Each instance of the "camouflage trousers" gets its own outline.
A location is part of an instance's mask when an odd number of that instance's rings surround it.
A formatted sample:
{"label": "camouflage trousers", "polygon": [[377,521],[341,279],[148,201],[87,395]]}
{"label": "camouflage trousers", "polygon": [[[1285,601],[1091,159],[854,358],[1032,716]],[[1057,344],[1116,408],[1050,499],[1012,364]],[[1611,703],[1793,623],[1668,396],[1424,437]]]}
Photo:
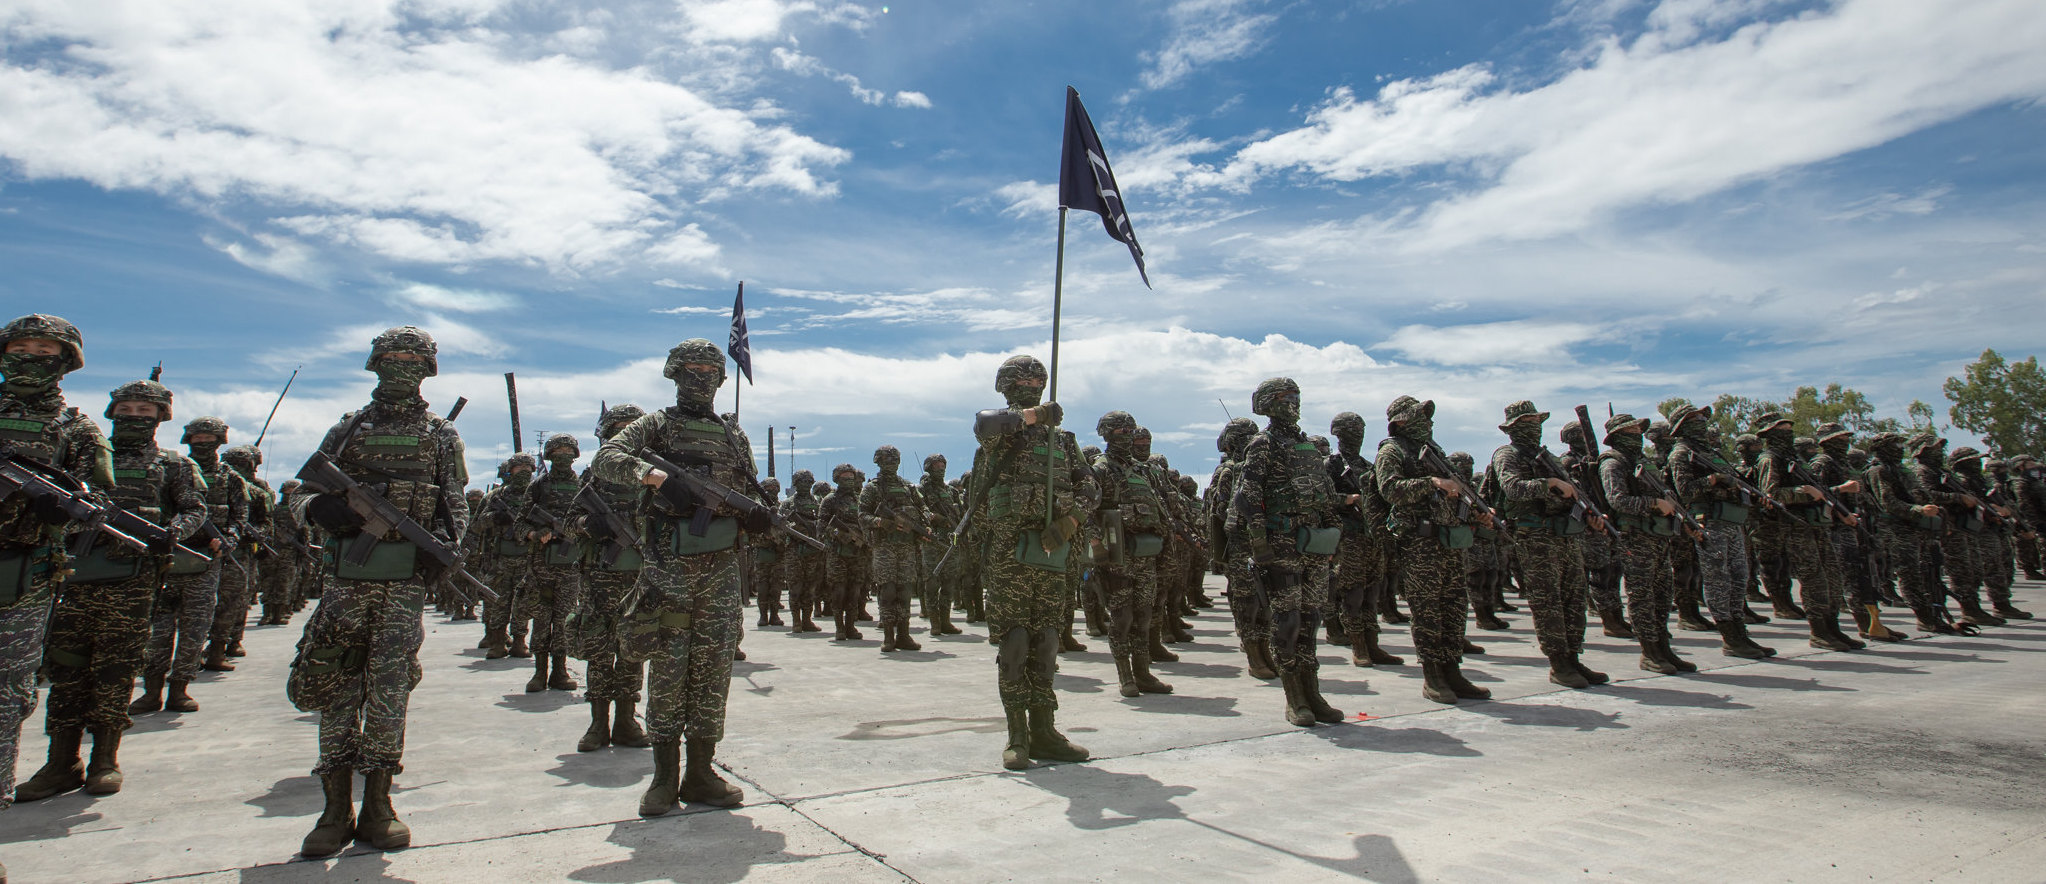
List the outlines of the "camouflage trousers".
{"label": "camouflage trousers", "polygon": [[[768,562],[755,561],[752,572],[753,585],[751,592],[758,609],[763,615],[777,613],[783,610],[783,590],[787,560],[779,550],[773,550],[776,554],[776,561]],[[755,550],[756,556],[760,550]]]}
{"label": "camouflage trousers", "polygon": [[304,557],[289,549],[279,551],[259,569],[260,585],[260,599],[263,605],[277,611],[288,611],[296,602],[299,581],[304,569]]}
{"label": "camouflage trousers", "polygon": [[1582,536],[1581,546],[1588,576],[1587,593],[1591,608],[1602,614],[1608,612],[1625,612],[1617,575],[1625,569],[1616,549],[1619,542],[1601,532],[1591,532]]}
{"label": "camouflage trousers", "polygon": [[1316,650],[1320,617],[1329,593],[1330,578],[1335,557],[1300,553],[1284,548],[1291,544],[1279,543],[1274,565],[1267,573],[1285,573],[1293,576],[1281,579],[1282,586],[1267,585],[1267,598],[1271,611],[1273,660],[1280,669],[1295,672],[1310,671],[1319,668]]}
{"label": "camouflage trousers", "polygon": [[1876,590],[1875,575],[1872,571],[1867,553],[1854,529],[1844,526],[1837,526],[1829,530],[1827,541],[1831,544],[1845,603],[1852,606],[1852,610],[1864,610],[1867,606],[1879,604],[1880,600]]}
{"label": "camouflage trousers", "polygon": [[1844,582],[1839,557],[1826,528],[1789,528],[1782,532],[1784,553],[1798,584],[1800,603],[1806,610],[1808,619],[1837,617],[1844,606]]}
{"label": "camouflage trousers", "polygon": [[783,561],[784,581],[787,587],[789,609],[809,615],[815,612],[820,601],[825,582],[824,574],[826,554],[813,551],[793,553]]}
{"label": "camouflage trousers", "polygon": [[1412,619],[1411,632],[1418,656],[1423,663],[1460,664],[1468,611],[1464,582],[1463,550],[1448,549],[1435,539],[1414,534],[1398,537],[1394,550],[1401,567],[1400,590],[1408,603]]}
{"label": "camouflage trousers", "polygon": [[167,576],[153,606],[145,672],[150,675],[168,675],[169,680],[187,682],[197,677],[204,647],[215,620],[216,595],[218,590],[224,556],[218,556],[206,572],[195,574]]}
{"label": "camouflage trousers", "polygon": [[1705,537],[1696,557],[1704,601],[1713,620],[1717,623],[1745,621],[1745,591],[1748,579],[1747,536],[1741,525],[1707,518],[1703,523]]}
{"label": "camouflage trousers", "polygon": [[1538,645],[1545,656],[1580,653],[1587,621],[1586,612],[1587,576],[1580,544],[1575,536],[1563,536],[1538,528],[1515,531],[1515,548],[1522,567],[1523,588],[1533,619]]}
{"label": "camouflage trousers", "polygon": [[1979,605],[1983,580],[1981,547],[1983,534],[1960,529],[1947,532],[1940,542],[1944,555],[1944,567],[1948,582],[1948,592],[1958,601],[1972,605]]}
{"label": "camouflage trousers", "polygon": [[1616,545],[1619,559],[1624,569],[1625,591],[1630,626],[1640,641],[1660,641],[1669,638],[1668,620],[1673,607],[1673,574],[1670,562],[1671,539],[1642,532],[1625,531]]}
{"label": "camouflage trousers", "polygon": [[1996,605],[2007,605],[2011,603],[2014,572],[2014,561],[2012,549],[2012,537],[1999,530],[1991,529],[1978,535],[1978,568],[1982,575],[1989,599]]}
{"label": "camouflage trousers", "polygon": [[1176,537],[1168,537],[1166,548],[1157,559],[1157,588],[1153,596],[1153,610],[1152,623],[1157,624],[1167,623],[1178,617],[1182,601],[1185,597],[1186,573],[1193,556],[1191,547]]}
{"label": "camouflage trousers", "polygon": [[1118,659],[1131,657],[1139,651],[1147,651],[1158,591],[1159,564],[1162,556],[1140,558],[1132,556],[1126,565],[1111,568],[1098,566],[1092,570],[1092,583],[1099,587],[1108,621],[1107,636],[1111,653]]}
{"label": "camouflage trousers", "polygon": [[252,590],[257,585],[259,568],[251,551],[245,547],[235,551],[234,558],[240,561],[228,561],[221,570],[213,617],[208,639],[226,646],[241,640],[247,622]]}
{"label": "camouflage trousers", "polygon": [[647,729],[656,738],[723,739],[734,654],[740,638],[742,601],[737,550],[727,550],[646,562],[625,608],[625,658],[647,661]]}
{"label": "camouflage trousers", "polygon": [[856,611],[864,602],[866,590],[862,557],[833,554],[826,554],[825,570],[826,587],[827,611]]}
{"label": "camouflage trousers", "polygon": [[1076,597],[1069,585],[1069,574],[1026,566],[1015,555],[1024,539],[1022,527],[1013,525],[989,525],[990,540],[982,564],[987,596],[986,613],[991,636],[998,636],[998,692],[1005,709],[1057,708],[1053,686],[1060,636],[1071,615]]}
{"label": "camouflage trousers", "polygon": [[524,637],[528,632],[528,618],[514,616],[522,601],[521,595],[532,568],[529,557],[500,557],[490,584],[499,597],[497,601],[485,600],[482,616],[486,629],[495,632],[508,632],[513,636]]}
{"label": "camouflage trousers", "polygon": [[911,603],[919,583],[919,559],[916,542],[912,540],[882,540],[874,543],[871,556],[873,581],[878,595],[878,620],[883,629],[899,623],[907,623],[911,615]]}
{"label": "camouflage trousers", "polygon": [[[425,582],[416,577],[405,581],[381,582],[333,579],[306,624],[293,667],[293,682],[313,685],[294,698],[302,707],[312,706],[319,716],[319,759],[312,772],[316,775],[347,769],[363,772],[401,772],[410,693],[423,675],[417,656],[423,637],[422,617],[426,594]],[[324,663],[324,671],[314,676],[306,668]]]}
{"label": "camouflage trousers", "polygon": [[644,677],[644,664],[626,660],[620,656],[619,629],[622,606],[626,595],[638,580],[638,570],[610,571],[592,567],[582,578],[579,606],[569,638],[569,652],[588,663],[585,684],[586,699],[592,702],[615,701],[639,702]]}
{"label": "camouflage trousers", "polygon": [[[938,535],[938,539],[924,545],[920,570],[925,574],[923,585],[922,614],[928,619],[940,610],[950,611],[961,599],[960,584],[963,571],[961,559],[965,550],[954,553],[947,535]],[[943,568],[937,567],[940,561],[945,563]]]}
{"label": "camouflage trousers", "polygon": [[1877,535],[1900,595],[1913,611],[1923,617],[1944,606],[1944,596],[1927,562],[1927,552],[1938,548],[1938,539],[1933,533],[1900,526],[1886,519],[1880,526]]}
{"label": "camouflage trousers", "polygon": [[[0,607],[0,808],[6,808],[12,801],[22,725],[35,710],[38,699],[36,672],[43,663],[46,633],[55,585],[47,574],[36,575],[31,572],[19,598],[11,605]],[[33,559],[20,566],[30,568],[47,567],[46,562]]]}
{"label": "camouflage trousers", "polygon": [[1671,548],[1673,579],[1673,591],[1675,600],[1693,606],[1703,603],[1701,564],[1701,544],[1690,542],[1673,542]]}
{"label": "camouflage trousers", "polygon": [[2034,526],[2033,533],[2016,537],[2013,545],[2016,559],[2019,565],[2028,576],[2039,572],[2042,564],[2042,546],[2037,534],[2038,526]]}
{"label": "camouflage trousers", "polygon": [[576,610],[581,590],[582,568],[578,565],[563,565],[536,563],[531,568],[514,608],[513,619],[522,624],[530,620],[532,625],[530,649],[537,655],[566,653],[569,649],[565,636],[567,617]]}
{"label": "camouflage trousers", "polygon": [[1790,598],[1791,582],[1797,568],[1791,558],[1789,535],[1798,529],[1782,524],[1780,520],[1765,518],[1752,526],[1750,535],[1759,581],[1771,598]]}
{"label": "camouflage trousers", "polygon": [[1264,641],[1269,643],[1273,637],[1272,612],[1264,590],[1255,580],[1248,555],[1237,555],[1230,558],[1226,570],[1231,617],[1240,642]]}
{"label": "camouflage trousers", "polygon": [[144,575],[124,580],[89,584],[69,584],[62,590],[50,622],[45,659],[52,684],[46,710],[45,731],[51,733],[79,729],[123,731],[132,723],[127,711],[135,676],[142,666],[150,634],[150,612],[161,581],[155,560],[143,562]]}
{"label": "camouflage trousers", "polygon": [[1383,592],[1387,545],[1380,536],[1351,530],[1347,524],[1331,572],[1330,597],[1340,616],[1340,621],[1346,632],[1353,636],[1377,635],[1379,631],[1378,613]]}

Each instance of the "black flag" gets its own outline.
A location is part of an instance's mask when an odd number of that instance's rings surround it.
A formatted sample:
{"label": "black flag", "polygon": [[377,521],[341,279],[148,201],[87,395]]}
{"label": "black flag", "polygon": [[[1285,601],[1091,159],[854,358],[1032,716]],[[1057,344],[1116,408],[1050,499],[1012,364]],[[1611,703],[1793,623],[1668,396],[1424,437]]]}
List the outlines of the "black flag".
{"label": "black flag", "polygon": [[1060,207],[1094,212],[1101,215],[1108,235],[1127,246],[1147,287],[1150,287],[1142,250],[1134,234],[1119,189],[1097,133],[1076,91],[1069,85],[1059,190]]}
{"label": "black flag", "polygon": [[744,312],[742,280],[739,284],[732,315],[732,321],[728,347],[730,357],[741,371],[748,383],[752,383],[750,349],[750,344]]}

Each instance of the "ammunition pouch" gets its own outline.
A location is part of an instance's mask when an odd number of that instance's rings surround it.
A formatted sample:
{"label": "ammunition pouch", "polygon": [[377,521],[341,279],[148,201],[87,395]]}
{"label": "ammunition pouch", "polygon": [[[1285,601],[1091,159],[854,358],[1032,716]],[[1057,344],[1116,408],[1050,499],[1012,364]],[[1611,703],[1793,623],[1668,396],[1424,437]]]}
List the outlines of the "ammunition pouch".
{"label": "ammunition pouch", "polygon": [[754,553],[755,563],[762,565],[771,565],[779,561],[779,550],[770,546],[755,547]]}
{"label": "ammunition pouch", "polygon": [[689,631],[694,624],[690,611],[665,610],[659,602],[667,601],[668,595],[645,584],[637,584],[627,595],[619,614],[617,655],[628,662],[640,663],[664,654],[673,659],[686,658]]}
{"label": "ammunition pouch", "polygon": [[0,607],[10,607],[29,593],[35,582],[44,578],[51,572],[52,567],[47,557],[51,550],[47,547],[0,548]]}
{"label": "ammunition pouch", "polygon": [[668,526],[672,534],[669,545],[672,555],[685,556],[709,554],[731,549],[737,544],[739,532],[739,521],[731,517],[713,517],[708,520],[701,535],[691,533],[692,524],[695,520],[686,519],[668,520]]}
{"label": "ammunition pouch", "polygon": [[1743,504],[1731,502],[1714,502],[1704,506],[1693,507],[1690,512],[1699,519],[1736,525],[1745,524],[1749,519],[1751,508]]}
{"label": "ammunition pouch", "polygon": [[1905,523],[1918,530],[1935,533],[1943,532],[1945,525],[1945,519],[1940,516],[1929,516],[1913,512]]}
{"label": "ammunition pouch", "polygon": [[1584,533],[1588,528],[1586,521],[1565,515],[1544,517],[1536,516],[1524,516],[1513,521],[1514,527],[1527,531],[1542,531],[1558,536],[1572,536]]}
{"label": "ammunition pouch", "polygon": [[1130,556],[1140,558],[1156,557],[1164,551],[1166,541],[1162,535],[1147,533],[1127,534],[1127,548]]}
{"label": "ammunition pouch", "polygon": [[97,543],[85,556],[72,559],[68,564],[71,574],[66,579],[66,584],[89,584],[108,583],[131,579],[140,575],[143,562],[140,558],[113,558],[110,554],[114,548],[111,544]]}
{"label": "ammunition pouch", "polygon": [[1799,504],[1786,506],[1789,513],[1789,520],[1797,524],[1821,527],[1829,527],[1832,523],[1831,512],[1822,504]]}
{"label": "ammunition pouch", "polygon": [[1983,518],[1978,510],[1967,510],[1959,518],[1954,521],[1954,526],[1960,530],[1972,533],[1978,533],[1984,530],[1985,524]]}
{"label": "ammunition pouch", "polygon": [[1419,536],[1435,539],[1444,549],[1455,550],[1468,549],[1475,544],[1476,535],[1473,527],[1462,525],[1442,525],[1427,521],[1422,521],[1414,533]]}
{"label": "ammunition pouch", "polygon": [[542,546],[544,564],[559,566],[570,566],[578,564],[585,558],[589,548],[584,544],[579,542],[573,543],[559,540]]}
{"label": "ammunition pouch", "polygon": [[1672,537],[1677,535],[1679,531],[1675,517],[1659,516],[1644,517],[1621,514],[1614,517],[1615,525],[1622,531],[1647,534],[1659,537]]}
{"label": "ammunition pouch", "polygon": [[1062,573],[1067,572],[1071,548],[1070,539],[1047,553],[1041,544],[1042,532],[1034,529],[1021,531],[1015,555],[1016,560],[1021,564],[1034,569]]}
{"label": "ammunition pouch", "polygon": [[526,556],[530,550],[525,541],[506,538],[500,538],[496,544],[496,553],[500,556]]}
{"label": "ammunition pouch", "polygon": [[353,676],[367,664],[367,651],[359,647],[315,646],[302,639],[287,679],[287,697],[294,707],[303,712],[321,712],[337,700]]}
{"label": "ammunition pouch", "polygon": [[600,557],[595,561],[600,570],[608,572],[636,572],[643,568],[644,562],[641,553],[636,549],[629,547],[625,547],[619,553],[614,561],[608,565],[603,564]]}
{"label": "ammunition pouch", "polygon": [[187,576],[205,573],[219,561],[220,554],[216,554],[214,561],[210,562],[182,548],[173,551],[170,567],[166,573],[171,576]]}
{"label": "ammunition pouch", "polygon": [[339,579],[380,582],[391,582],[409,580],[417,574],[418,546],[407,541],[380,541],[373,546],[366,560],[359,564],[349,562],[346,555],[337,556],[332,575]]}
{"label": "ammunition pouch", "polygon": [[1295,540],[1297,551],[1304,554],[1323,556],[1333,556],[1339,548],[1342,534],[1340,527],[1316,528],[1303,526],[1296,529]]}

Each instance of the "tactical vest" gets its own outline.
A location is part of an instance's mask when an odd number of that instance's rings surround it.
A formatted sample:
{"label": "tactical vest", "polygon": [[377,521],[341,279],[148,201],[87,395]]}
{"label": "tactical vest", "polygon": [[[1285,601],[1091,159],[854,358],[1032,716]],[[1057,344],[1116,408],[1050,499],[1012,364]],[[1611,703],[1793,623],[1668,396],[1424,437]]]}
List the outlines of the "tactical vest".
{"label": "tactical vest", "polygon": [[[714,479],[729,483],[729,473],[743,471],[730,428],[719,420],[680,413],[678,408],[670,407],[657,412],[661,417],[649,445],[658,453],[682,467],[707,467]],[[667,498],[657,495],[652,498],[652,508],[668,517],[687,517],[689,513],[676,513]]]}
{"label": "tactical vest", "polygon": [[120,507],[159,525],[167,525],[167,517],[164,512],[163,491],[168,482],[169,462],[172,455],[156,449],[145,454],[137,451],[123,452],[116,450],[114,475],[117,483],[108,495]]}
{"label": "tactical vest", "polygon": [[892,518],[897,515],[914,521],[915,513],[911,505],[913,495],[911,487],[898,477],[891,480],[885,477],[877,477],[873,482],[882,495],[888,495],[882,499],[893,512],[877,507],[873,515],[883,520],[877,532],[886,540],[901,540],[909,537],[911,532],[894,524]]}
{"label": "tactical vest", "polygon": [[1148,465],[1118,462],[1104,454],[1101,461],[1114,478],[1102,484],[1102,507],[1119,510],[1125,532],[1161,534],[1166,524],[1164,503],[1151,483]]}
{"label": "tactical vest", "polygon": [[1016,433],[1005,454],[1011,461],[1007,468],[1000,470],[988,492],[988,513],[993,520],[1017,518],[1027,521],[1045,519],[1050,505],[1044,498],[1049,468],[1051,493],[1055,497],[1072,494],[1071,465],[1061,437],[1049,428],[1032,426]]}
{"label": "tactical vest", "polygon": [[[1336,501],[1333,484],[1326,471],[1324,458],[1313,443],[1304,439],[1285,444],[1266,435],[1267,442],[1274,450],[1276,464],[1285,470],[1284,480],[1271,482],[1263,490],[1267,521],[1280,530],[1290,530],[1294,517],[1318,515],[1330,511]],[[1278,524],[1283,518],[1287,524]]]}
{"label": "tactical vest", "polygon": [[32,415],[0,417],[0,443],[9,446],[16,453],[50,465],[59,464],[64,453],[64,429],[79,416],[77,410],[67,408],[64,412],[46,418]]}
{"label": "tactical vest", "polygon": [[199,474],[206,484],[205,494],[209,520],[217,527],[224,531],[234,527],[231,520],[233,496],[240,490],[230,488],[232,468],[221,462],[217,462],[212,466],[199,465]]}
{"label": "tactical vest", "polygon": [[[359,482],[386,485],[384,498],[421,526],[432,526],[440,498],[440,488],[436,482],[437,453],[428,449],[429,437],[439,431],[443,424],[442,419],[426,414],[416,421],[396,420],[395,426],[381,427],[366,421],[339,453],[340,466]],[[396,539],[394,531],[386,540]]]}

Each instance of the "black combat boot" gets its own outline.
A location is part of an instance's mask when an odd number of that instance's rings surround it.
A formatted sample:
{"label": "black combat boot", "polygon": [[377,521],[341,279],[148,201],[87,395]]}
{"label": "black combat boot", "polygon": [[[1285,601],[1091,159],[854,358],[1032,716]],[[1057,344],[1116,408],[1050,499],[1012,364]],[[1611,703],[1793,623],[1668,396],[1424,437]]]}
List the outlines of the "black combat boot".
{"label": "black combat boot", "polygon": [[618,747],[645,748],[650,745],[649,738],[637,721],[635,715],[635,702],[629,699],[614,700],[614,713],[610,739],[611,745]]}
{"label": "black combat boot", "polygon": [[609,701],[589,700],[592,721],[589,728],[579,741],[576,748],[578,752],[591,752],[606,747],[611,742]]}
{"label": "black combat boot", "polygon": [[1809,643],[1812,647],[1835,651],[1847,651],[1856,649],[1842,638],[1834,636],[1838,630],[1836,615],[1824,614],[1814,612],[1808,617],[1809,631]]}
{"label": "black combat boot", "polygon": [[1673,663],[1663,659],[1657,641],[1650,639],[1638,639],[1641,649],[1639,668],[1643,670],[1665,675],[1675,675],[1680,671]]}
{"label": "black combat boot", "polygon": [[552,690],[575,691],[579,686],[569,670],[565,653],[557,652],[552,655],[552,673],[547,682],[547,687]]}
{"label": "black combat boot", "polygon": [[1604,636],[1623,639],[1635,639],[1636,635],[1627,621],[1624,612],[1620,607],[1601,610],[1599,614]]}
{"label": "black combat boot", "polygon": [[18,802],[29,802],[42,800],[83,787],[86,782],[86,768],[79,755],[84,733],[75,727],[50,734],[47,763],[27,781],[17,787],[14,800]]}
{"label": "black combat boot", "polygon": [[1550,662],[1549,680],[1554,684],[1568,688],[1581,689],[1590,687],[1591,683],[1578,671],[1569,654],[1560,653],[1548,655]]}
{"label": "black combat boot", "polygon": [[1727,620],[1718,622],[1718,630],[1722,638],[1722,652],[1724,656],[1747,659],[1764,659],[1771,656],[1768,650],[1749,640],[1745,631],[1745,624],[1736,620]]}
{"label": "black combat boot", "polygon": [[744,794],[742,789],[729,783],[719,776],[713,764],[716,740],[692,738],[687,740],[687,765],[676,795],[680,800],[706,804],[718,807],[734,807],[742,803]]}
{"label": "black combat boot", "polygon": [[1446,683],[1459,699],[1483,700],[1492,698],[1491,690],[1473,684],[1461,673],[1460,662],[1442,664],[1442,675]]}
{"label": "black combat boot", "polygon": [[769,614],[768,609],[763,603],[759,608],[756,628],[763,628],[769,625]]}
{"label": "black combat boot", "polygon": [[1677,602],[1676,607],[1679,627],[1685,631],[1710,632],[1716,631],[1717,627],[1703,617],[1695,599],[1684,599]]}
{"label": "black combat boot", "polygon": [[1318,673],[1318,666],[1301,668],[1296,676],[1303,699],[1316,722],[1327,724],[1341,723],[1344,719],[1343,713],[1327,702],[1320,692]]}
{"label": "black combat boot", "polygon": [[1669,638],[1666,636],[1657,640],[1656,645],[1663,658],[1680,673],[1697,672],[1698,668],[1695,664],[1688,662],[1676,654],[1671,645]]}
{"label": "black combat boot", "polygon": [[652,742],[655,767],[653,778],[640,800],[639,814],[648,817],[659,816],[669,813],[678,805],[681,748],[678,737],[655,737]]}
{"label": "black combat boot", "polygon": [[1594,686],[1607,684],[1610,680],[1609,675],[1591,669],[1582,662],[1580,653],[1572,653],[1569,658],[1572,665],[1590,684]]}
{"label": "black combat boot", "polygon": [[1114,653],[1113,657],[1117,671],[1119,690],[1120,695],[1126,698],[1135,698],[1140,696],[1142,691],[1135,681],[1133,660],[1130,654],[1124,653]]}
{"label": "black combat boot", "polygon": [[524,688],[527,693],[536,693],[545,691],[548,686],[551,658],[546,655],[535,656],[535,668],[534,673]]}
{"label": "black combat boot", "polygon": [[1424,659],[1421,664],[1424,677],[1422,694],[1424,698],[1441,704],[1454,705],[1458,704],[1458,696],[1444,674],[1444,664],[1429,662]]}
{"label": "black combat boot", "polygon": [[1055,710],[1048,706],[1029,707],[1029,757],[1037,760],[1057,762],[1079,762],[1089,760],[1090,754],[1085,748],[1070,741],[1055,728]]}
{"label": "black combat boot", "polygon": [[1475,617],[1474,622],[1477,628],[1489,631],[1502,631],[1510,628],[1508,623],[1497,617],[1492,603],[1488,602],[1474,604]]}
{"label": "black combat boot", "polygon": [[1787,585],[1767,587],[1768,598],[1772,605],[1774,616],[1779,619],[1794,620],[1807,620],[1807,613],[1791,599]]}
{"label": "black combat boot", "polygon": [[364,788],[360,809],[354,828],[356,838],[379,850],[401,849],[410,846],[410,828],[398,819],[391,800],[392,775],[388,770],[364,773]]}
{"label": "black combat boot", "polygon": [[115,794],[121,790],[124,779],[119,767],[117,755],[122,733],[120,729],[99,728],[92,731],[93,745],[85,779],[85,790],[88,794],[99,795]]}
{"label": "black combat boot", "polygon": [[333,855],[348,846],[353,837],[354,813],[352,803],[353,771],[345,768],[320,775],[325,800],[325,807],[314,828],[303,840],[300,854],[309,858],[318,858]]}
{"label": "black combat boot", "polygon": [[1025,770],[1031,767],[1029,723],[1025,709],[1014,707],[1004,707],[1007,726],[1007,741],[1003,753],[1003,767],[1008,770],[1016,771]]}
{"label": "black combat boot", "polygon": [[164,673],[145,675],[143,693],[129,705],[128,712],[132,715],[146,714],[160,711],[163,707],[163,694],[165,682]]}
{"label": "black combat boot", "polygon": [[1312,727],[1317,723],[1314,714],[1304,697],[1299,674],[1291,668],[1280,670],[1279,676],[1284,694],[1284,716],[1288,723],[1297,727]]}
{"label": "black combat boot", "polygon": [[2035,618],[2032,613],[2016,608],[2010,600],[1993,601],[1992,609],[1995,616],[2008,620],[2014,619],[2019,620],[2030,620]]}
{"label": "black combat boot", "polygon": [[1762,625],[1771,622],[1769,617],[1762,615],[1755,611],[1750,607],[1744,604],[1742,615],[1743,622],[1748,625]]}
{"label": "black combat boot", "polygon": [[1463,638],[1461,652],[1466,655],[1484,655],[1487,649],[1472,642],[1467,638]]}

